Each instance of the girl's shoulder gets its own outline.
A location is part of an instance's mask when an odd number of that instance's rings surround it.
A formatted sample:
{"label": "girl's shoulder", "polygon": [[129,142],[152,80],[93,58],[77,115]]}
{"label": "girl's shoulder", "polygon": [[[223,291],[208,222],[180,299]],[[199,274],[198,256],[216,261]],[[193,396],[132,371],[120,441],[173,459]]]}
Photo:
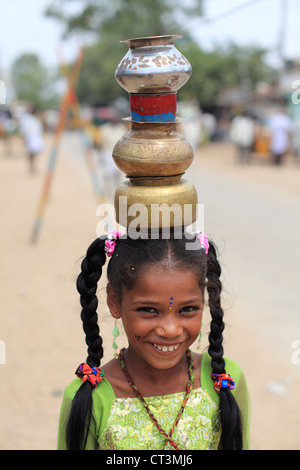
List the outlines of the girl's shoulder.
{"label": "girl's shoulder", "polygon": [[[92,419],[90,429],[87,445],[87,448],[95,449],[95,436],[98,436],[107,420],[109,416],[112,403],[115,397],[114,392],[108,380],[105,377],[104,380],[93,389],[92,397],[93,403]],[[58,449],[66,449],[65,436],[65,430],[68,422],[70,411],[72,407],[72,402],[78,390],[82,384],[82,380],[80,378],[76,377],[65,389],[60,411],[58,435],[57,441]]]}
{"label": "girl's shoulder", "polygon": [[[111,360],[111,361],[104,365],[105,366],[100,366],[104,373],[103,380],[98,386],[93,389],[93,400],[101,401],[106,401],[107,396],[110,402],[115,396],[114,387],[112,386],[112,382],[111,377],[114,377],[115,373],[112,371],[116,368],[112,368],[111,365],[115,363],[115,360]],[[64,399],[68,400],[73,399],[82,384],[82,380],[76,376],[66,387],[64,391]]]}
{"label": "girl's shoulder", "polygon": [[[212,368],[211,365],[211,357],[206,351],[202,356],[201,362],[200,375],[200,379],[201,387],[204,388],[215,401],[218,401],[219,395],[214,389],[214,383],[211,377]],[[232,393],[235,394],[237,390],[240,386],[245,385],[245,378],[243,372],[238,363],[231,359],[224,357],[226,374],[230,375],[236,386]]]}
{"label": "girl's shoulder", "polygon": [[[212,371],[211,362],[211,357],[208,352],[204,352],[202,355],[201,360],[201,378],[202,378],[202,374],[206,374],[204,375],[203,376],[204,379],[207,375],[207,374],[210,375]],[[239,376],[243,373],[240,367],[237,362],[229,358],[225,357],[224,357],[226,373],[230,375],[231,375],[231,373],[235,374]]]}
{"label": "girl's shoulder", "polygon": [[[113,400],[118,396],[126,396],[123,394],[129,390],[122,390],[128,384],[124,382],[123,378],[116,366],[116,361],[112,360],[111,362],[106,364],[103,368],[105,370],[104,379],[93,391],[93,395],[94,409],[99,411],[100,413],[104,410],[110,409]],[[211,357],[206,351],[202,355],[194,353],[195,372],[196,384],[201,386],[216,402],[219,398],[218,393],[214,390],[213,381],[211,378],[212,367],[211,366]],[[237,387],[233,390],[234,395],[241,386],[246,386],[246,381],[242,370],[238,364],[233,360],[229,358],[224,358],[225,362],[226,373],[230,375]],[[64,402],[71,403],[77,391],[82,384],[82,380],[77,377],[64,389]],[[130,392],[128,396],[132,396]]]}
{"label": "girl's shoulder", "polygon": [[[108,401],[114,398],[114,391],[109,381],[104,377],[102,382],[98,386],[93,389],[93,398],[95,398],[102,401],[105,400],[105,397],[108,397]],[[80,378],[76,377],[68,384],[64,390],[64,399],[73,399],[83,382]],[[100,388],[101,390],[101,394],[99,394]]]}

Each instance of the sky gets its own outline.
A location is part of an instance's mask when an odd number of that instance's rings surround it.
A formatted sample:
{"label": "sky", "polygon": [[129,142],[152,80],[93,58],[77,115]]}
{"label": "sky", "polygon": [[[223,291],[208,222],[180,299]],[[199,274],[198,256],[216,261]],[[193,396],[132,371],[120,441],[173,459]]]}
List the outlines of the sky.
{"label": "sky", "polygon": [[[204,49],[209,50],[216,45],[223,45],[232,41],[241,45],[257,45],[268,48],[272,52],[267,56],[270,63],[276,64],[278,60],[278,46],[281,28],[285,23],[284,46],[284,53],[287,58],[300,59],[300,42],[298,38],[300,15],[300,0],[252,0],[251,6],[231,12],[235,8],[251,2],[247,0],[205,0],[205,17],[213,19],[209,22],[202,20],[190,20],[189,27],[195,38]],[[82,37],[63,42],[61,36],[62,30],[60,25],[55,21],[44,16],[43,12],[52,0],[0,0],[0,71],[8,69],[14,60],[21,54],[25,52],[35,52],[47,66],[56,66],[58,62],[58,50],[60,50],[68,60],[75,57],[81,45]],[[283,22],[282,5],[285,1],[287,8],[286,21]]]}

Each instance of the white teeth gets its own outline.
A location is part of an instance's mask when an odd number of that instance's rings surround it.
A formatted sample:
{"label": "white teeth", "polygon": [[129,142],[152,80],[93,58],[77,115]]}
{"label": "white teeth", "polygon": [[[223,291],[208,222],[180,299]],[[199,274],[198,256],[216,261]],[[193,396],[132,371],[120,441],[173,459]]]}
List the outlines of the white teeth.
{"label": "white teeth", "polygon": [[166,352],[170,352],[176,350],[179,346],[179,344],[170,346],[169,347],[167,346],[163,346],[153,343],[154,347],[161,351]]}

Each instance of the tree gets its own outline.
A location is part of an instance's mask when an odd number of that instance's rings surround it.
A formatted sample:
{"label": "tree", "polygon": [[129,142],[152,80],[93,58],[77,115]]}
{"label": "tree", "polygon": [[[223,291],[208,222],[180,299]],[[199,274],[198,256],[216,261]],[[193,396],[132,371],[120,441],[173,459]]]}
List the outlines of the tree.
{"label": "tree", "polygon": [[239,83],[243,89],[253,89],[260,82],[275,83],[277,75],[273,67],[272,67],[266,63],[265,58],[268,51],[262,48],[255,46],[246,46],[242,47],[232,43],[225,49],[220,49],[220,52],[226,60],[227,63],[225,79],[228,85]]}
{"label": "tree", "polygon": [[[114,80],[114,72],[119,62],[127,51],[127,46],[121,45],[119,41],[134,37],[169,34],[183,34],[187,41],[188,33],[183,26],[187,19],[202,14],[202,0],[148,0],[100,0],[58,0],[52,2],[46,10],[46,15],[61,22],[64,27],[64,37],[68,37],[74,34],[87,34],[90,40],[91,34],[95,39],[94,44],[86,46],[85,49],[81,71],[77,85],[77,93],[80,103],[94,105],[106,105],[125,93]],[[70,10],[71,6],[76,7],[76,12]]]}
{"label": "tree", "polygon": [[[67,37],[74,33],[84,32],[95,33],[97,40],[112,39],[116,41],[139,36],[188,33],[184,26],[186,20],[197,16],[201,16],[203,12],[203,0],[110,0],[70,0],[54,0],[47,8],[45,14],[49,17],[55,18],[64,25],[64,36]],[[76,11],[72,10],[75,4]]]}
{"label": "tree", "polygon": [[[188,84],[179,91],[178,98],[183,99],[195,98],[199,101],[203,109],[210,109],[216,104],[219,93],[223,88],[231,86],[239,86],[253,88],[260,80],[269,82],[273,72],[264,62],[265,51],[259,48],[243,47],[232,44],[225,48],[217,47],[211,52],[206,52],[192,39],[192,32],[188,30],[188,20],[201,17],[203,13],[203,0],[109,0],[54,0],[47,10],[47,15],[60,21],[64,26],[64,33],[65,37],[75,34],[92,34],[95,39],[95,43],[86,47],[77,89],[80,102],[86,104],[107,104],[119,96],[124,95],[124,91],[117,85],[113,77],[116,68],[120,60],[125,54],[128,46],[118,44],[120,40],[148,35],[181,34],[185,37],[177,43],[180,50],[192,64],[193,72]],[[77,4],[76,13],[70,11],[70,6]]]}
{"label": "tree", "polygon": [[181,50],[191,63],[193,71],[187,86],[182,88],[179,93],[181,99],[189,99],[193,98],[199,100],[202,109],[209,109],[216,105],[219,94],[224,88],[231,87],[240,87],[249,91],[253,91],[258,83],[262,81],[270,83],[274,81],[276,73],[273,68],[267,65],[264,59],[267,51],[256,47],[240,47],[234,44],[231,44],[225,48],[217,48],[211,52],[205,52],[196,44],[192,42],[183,43]]}
{"label": "tree", "polygon": [[99,42],[85,48],[81,70],[76,89],[77,95],[80,103],[92,106],[106,106],[122,95],[128,97],[126,92],[120,87],[114,79],[114,73],[117,65],[126,51],[125,45],[122,48],[120,44],[113,45],[109,45],[105,42]]}
{"label": "tree", "polygon": [[14,62],[11,69],[12,82],[18,99],[33,103],[38,110],[44,110],[53,104],[57,104],[57,98],[55,90],[53,89],[54,83],[53,77],[48,70],[42,63],[37,55],[30,53],[25,53],[18,57]]}

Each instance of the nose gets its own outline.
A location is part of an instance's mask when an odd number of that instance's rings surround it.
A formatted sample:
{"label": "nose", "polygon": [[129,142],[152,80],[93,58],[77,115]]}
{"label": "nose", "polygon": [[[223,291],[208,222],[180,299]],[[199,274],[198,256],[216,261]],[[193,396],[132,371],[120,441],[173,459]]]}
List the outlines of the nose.
{"label": "nose", "polygon": [[161,337],[165,337],[170,339],[173,338],[177,338],[182,334],[183,330],[183,329],[178,320],[179,319],[175,319],[173,315],[167,315],[166,317],[162,318],[156,328],[156,334]]}

